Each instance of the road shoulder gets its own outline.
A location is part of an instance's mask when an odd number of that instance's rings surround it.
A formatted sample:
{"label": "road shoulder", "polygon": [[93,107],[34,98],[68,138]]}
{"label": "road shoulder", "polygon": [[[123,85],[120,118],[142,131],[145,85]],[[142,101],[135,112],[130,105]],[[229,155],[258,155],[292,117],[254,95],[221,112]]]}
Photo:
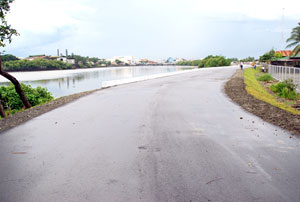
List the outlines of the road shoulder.
{"label": "road shoulder", "polygon": [[300,135],[300,115],[295,115],[283,110],[273,106],[260,100],[258,100],[251,95],[248,94],[245,88],[244,80],[243,75],[243,71],[237,70],[230,80],[225,84],[225,91],[229,98],[230,98],[236,103],[249,112],[257,116],[270,123],[278,126],[289,131],[293,134]]}

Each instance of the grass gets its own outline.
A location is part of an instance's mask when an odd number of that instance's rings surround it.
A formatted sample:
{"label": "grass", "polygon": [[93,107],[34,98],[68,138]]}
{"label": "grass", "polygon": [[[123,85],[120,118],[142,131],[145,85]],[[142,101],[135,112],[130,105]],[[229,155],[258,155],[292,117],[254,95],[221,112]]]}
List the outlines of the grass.
{"label": "grass", "polygon": [[273,80],[272,76],[269,74],[263,74],[257,78],[257,80],[266,82],[271,81]]}
{"label": "grass", "polygon": [[246,85],[246,89],[248,93],[255,97],[257,99],[261,100],[270,104],[274,106],[294,114],[300,115],[300,110],[295,110],[297,109],[293,108],[285,103],[278,102],[274,96],[267,92],[264,88],[258,81],[256,77],[256,73],[257,75],[260,71],[260,69],[254,70],[253,68],[249,68],[244,70],[244,81]]}

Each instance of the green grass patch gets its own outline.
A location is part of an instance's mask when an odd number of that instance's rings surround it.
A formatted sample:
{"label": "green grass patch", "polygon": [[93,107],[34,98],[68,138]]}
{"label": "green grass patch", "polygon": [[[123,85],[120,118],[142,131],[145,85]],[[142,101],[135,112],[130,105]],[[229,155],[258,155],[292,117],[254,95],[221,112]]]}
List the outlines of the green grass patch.
{"label": "green grass patch", "polygon": [[263,74],[257,78],[257,80],[266,82],[274,80],[273,79],[273,77],[269,74]]}
{"label": "green grass patch", "polygon": [[253,68],[249,68],[244,70],[244,81],[246,85],[246,89],[248,93],[255,97],[257,99],[261,100],[279,108],[292,113],[300,115],[300,111],[293,108],[285,103],[278,102],[274,96],[267,92],[264,88],[259,82],[256,77],[256,76],[260,71],[260,69],[254,70]]}

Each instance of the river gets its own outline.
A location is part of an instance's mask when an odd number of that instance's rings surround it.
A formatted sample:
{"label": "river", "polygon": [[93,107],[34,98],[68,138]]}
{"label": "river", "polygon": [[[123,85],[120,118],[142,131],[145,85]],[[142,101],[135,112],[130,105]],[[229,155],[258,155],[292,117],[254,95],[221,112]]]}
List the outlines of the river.
{"label": "river", "polygon": [[[190,67],[174,66],[138,66],[134,67],[121,67],[99,68],[84,69],[66,70],[41,71],[27,72],[16,72],[10,73],[14,76],[21,82],[28,84],[34,87],[40,86],[45,87],[50,91],[55,98],[69,95],[77,93],[101,88],[103,81],[117,80],[156,74],[172,72],[181,71],[191,69]],[[0,77],[0,85],[8,85],[8,81],[4,77]]]}

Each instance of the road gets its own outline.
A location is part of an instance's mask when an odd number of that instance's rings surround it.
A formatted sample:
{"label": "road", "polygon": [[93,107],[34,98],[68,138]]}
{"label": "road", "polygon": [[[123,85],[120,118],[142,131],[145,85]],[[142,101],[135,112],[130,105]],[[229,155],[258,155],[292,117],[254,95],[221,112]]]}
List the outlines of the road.
{"label": "road", "polygon": [[83,202],[87,201],[120,202],[133,202],[137,201],[154,202],[171,202],[226,201],[230,202],[265,201],[300,201],[300,143],[299,138],[292,136],[286,131],[265,122],[244,110],[229,99],[223,92],[224,83],[233,75],[237,67],[214,68],[168,77],[114,87],[102,90],[40,116],[15,128],[0,134],[0,202],[23,202],[58,201]]}

